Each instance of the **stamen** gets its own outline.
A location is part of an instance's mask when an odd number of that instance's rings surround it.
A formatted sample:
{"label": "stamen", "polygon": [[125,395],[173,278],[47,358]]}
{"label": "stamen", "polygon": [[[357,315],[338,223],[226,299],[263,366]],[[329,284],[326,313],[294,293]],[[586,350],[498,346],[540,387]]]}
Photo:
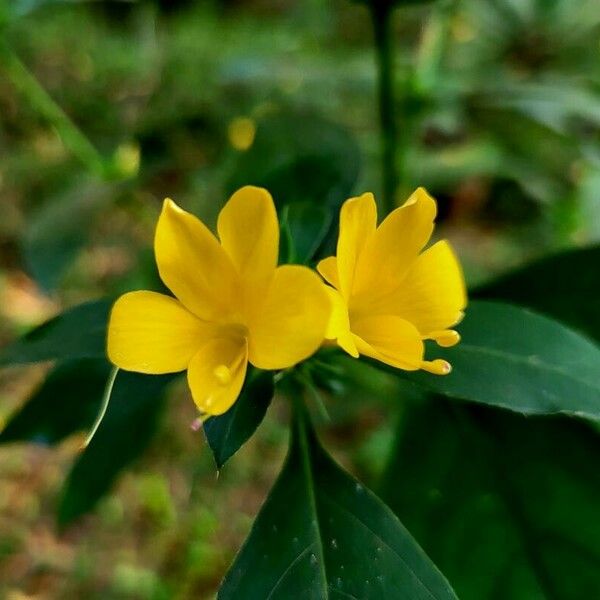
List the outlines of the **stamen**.
{"label": "stamen", "polygon": [[[202,412],[200,412],[199,416],[194,419],[190,425],[191,430],[195,432],[200,430],[204,425],[211,417],[212,415]],[[210,400],[206,403],[209,405],[213,402]]]}
{"label": "stamen", "polygon": [[213,373],[218,382],[223,386],[227,385],[231,382],[232,378],[231,371],[226,365],[222,364],[214,368]]}
{"label": "stamen", "polygon": [[441,330],[432,332],[429,337],[436,342],[439,346],[446,347],[450,347],[455,345],[459,343],[461,338],[459,333],[454,330]]}
{"label": "stamen", "polygon": [[450,373],[452,369],[451,365],[446,361],[442,359],[438,359],[431,361],[424,361],[420,364],[422,369],[433,374],[440,375],[446,375]]}

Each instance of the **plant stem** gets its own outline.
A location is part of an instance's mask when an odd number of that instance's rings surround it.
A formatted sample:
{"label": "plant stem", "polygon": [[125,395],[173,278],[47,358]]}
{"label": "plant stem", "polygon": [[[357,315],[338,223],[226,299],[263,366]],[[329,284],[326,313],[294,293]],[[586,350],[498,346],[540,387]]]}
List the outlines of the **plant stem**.
{"label": "plant stem", "polygon": [[395,106],[393,74],[394,70],[392,44],[392,3],[384,2],[371,4],[371,15],[373,24],[378,73],[378,97],[380,128],[382,160],[382,206],[386,214],[395,208],[395,196],[399,179],[396,166],[397,156],[397,137],[398,133],[395,117]]}
{"label": "plant stem", "polygon": [[329,422],[330,418],[324,403],[323,398],[320,392],[312,379],[310,372],[298,374],[299,379],[310,393],[313,399],[320,416],[324,421]]}
{"label": "plant stem", "polygon": [[4,69],[9,79],[33,107],[37,111],[55,128],[63,143],[90,171],[103,178],[108,176],[107,165],[102,156],[62,109],[51,97],[41,85],[35,77],[8,46],[2,42],[0,46],[0,64]]}

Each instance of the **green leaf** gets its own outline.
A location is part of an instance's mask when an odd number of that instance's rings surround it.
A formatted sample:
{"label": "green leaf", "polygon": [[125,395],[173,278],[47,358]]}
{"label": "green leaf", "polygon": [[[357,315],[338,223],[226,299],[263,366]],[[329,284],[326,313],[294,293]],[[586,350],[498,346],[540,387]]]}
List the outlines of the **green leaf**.
{"label": "green leaf", "polygon": [[116,187],[112,184],[102,183],[92,179],[84,178],[73,183],[69,189],[46,202],[39,210],[28,219],[27,226],[23,240],[23,252],[26,263],[37,282],[47,291],[53,291],[60,282],[62,276],[88,241],[90,228],[96,222],[98,213],[114,198]]}
{"label": "green leaf", "polygon": [[152,376],[119,371],[114,384],[110,401],[106,414],[91,442],[75,463],[65,484],[58,514],[58,522],[63,527],[78,517],[92,509],[103,495],[108,491],[120,472],[139,456],[150,442],[155,432],[162,407],[166,385],[173,380],[174,375]]}
{"label": "green leaf", "polygon": [[428,348],[428,355],[445,358],[453,365],[452,373],[446,376],[437,376],[424,372],[402,374],[407,378],[443,395],[501,407],[527,414],[562,413],[585,417],[600,418],[600,349],[587,339],[557,322],[520,307],[485,301],[472,301],[467,308],[465,318],[459,327],[462,338],[461,343],[450,349]]}
{"label": "green leaf", "polygon": [[12,416],[0,434],[0,443],[19,441],[27,441],[43,444],[55,444],[74,432],[85,430],[91,426],[99,407],[110,370],[110,366],[105,359],[77,359],[64,362],[54,368],[40,387],[17,413]]}
{"label": "green leaf", "polygon": [[600,341],[600,312],[598,308],[598,296],[600,292],[600,280],[598,276],[598,266],[600,262],[600,246],[573,250],[543,259],[501,277],[475,290],[472,294],[477,297],[504,300],[524,305],[560,320]]}
{"label": "green leaf", "polygon": [[451,582],[461,600],[580,600],[600,597],[600,520],[597,515],[600,504],[600,436],[588,423],[563,417],[526,417],[510,412],[481,406],[455,405],[437,396],[431,402],[409,410],[402,423],[402,432],[383,483],[382,495]]}
{"label": "green leaf", "polygon": [[315,114],[300,112],[272,114],[259,123],[254,143],[248,151],[239,154],[227,187],[232,192],[243,185],[252,184],[267,188],[271,193],[278,207],[288,203],[308,201],[335,208],[348,198],[357,179],[360,166],[359,150],[355,140],[344,128]]}
{"label": "green leaf", "polygon": [[289,453],[283,470],[255,522],[250,535],[225,579],[218,596],[220,600],[259,598],[281,599],[298,598],[358,598],[362,600],[390,598],[423,599],[448,599],[456,597],[444,578],[389,509],[373,494],[341,469],[322,449],[303,414],[295,419]]}
{"label": "green leaf", "polygon": [[57,359],[88,358],[106,358],[106,331],[109,313],[112,303],[111,299],[103,299],[82,304],[70,309],[51,319],[0,351],[0,366],[11,364],[24,364]]}
{"label": "green leaf", "polygon": [[222,415],[209,418],[203,426],[207,441],[212,451],[218,469],[222,468],[226,461],[237,452],[242,445],[250,438],[262,421],[269,406],[274,393],[273,374],[266,371],[252,370],[248,372],[247,378],[239,398],[227,412]]}
{"label": "green leaf", "polygon": [[291,247],[288,251],[288,262],[300,264],[308,264],[315,256],[332,224],[333,216],[331,209],[308,202],[300,202],[287,205],[284,212],[282,227],[287,235],[283,239],[291,240]]}

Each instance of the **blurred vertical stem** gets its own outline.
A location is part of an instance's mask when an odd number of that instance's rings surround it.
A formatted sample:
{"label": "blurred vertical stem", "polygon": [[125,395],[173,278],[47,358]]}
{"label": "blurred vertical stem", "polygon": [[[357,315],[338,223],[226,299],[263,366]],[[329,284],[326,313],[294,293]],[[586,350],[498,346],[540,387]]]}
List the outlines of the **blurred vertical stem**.
{"label": "blurred vertical stem", "polygon": [[63,110],[50,96],[33,75],[10,48],[5,43],[0,43],[0,64],[11,82],[27,100],[31,106],[45,118],[56,130],[65,146],[93,173],[103,178],[108,178],[110,175],[108,166],[101,155],[89,140],[77,127]]}
{"label": "blurred vertical stem", "polygon": [[393,76],[394,68],[392,41],[392,16],[393,8],[392,3],[384,0],[383,2],[371,2],[370,9],[373,24],[378,72],[378,96],[382,160],[382,185],[383,195],[382,204],[385,213],[389,213],[395,206],[395,196],[399,178],[397,170],[397,128],[395,116],[394,80]]}

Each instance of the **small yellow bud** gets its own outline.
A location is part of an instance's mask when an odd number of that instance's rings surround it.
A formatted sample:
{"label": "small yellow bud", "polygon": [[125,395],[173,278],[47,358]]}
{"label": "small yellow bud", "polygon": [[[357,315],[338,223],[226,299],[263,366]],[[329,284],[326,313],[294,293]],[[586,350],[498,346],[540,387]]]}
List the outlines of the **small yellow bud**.
{"label": "small yellow bud", "polygon": [[139,172],[141,154],[140,147],[137,142],[128,142],[120,145],[116,150],[114,158],[115,164],[120,174],[127,176],[134,176]]}
{"label": "small yellow bud", "polygon": [[231,121],[228,127],[228,137],[231,144],[236,150],[245,151],[251,147],[254,141],[256,133],[256,125],[253,119],[246,117],[237,117]]}

